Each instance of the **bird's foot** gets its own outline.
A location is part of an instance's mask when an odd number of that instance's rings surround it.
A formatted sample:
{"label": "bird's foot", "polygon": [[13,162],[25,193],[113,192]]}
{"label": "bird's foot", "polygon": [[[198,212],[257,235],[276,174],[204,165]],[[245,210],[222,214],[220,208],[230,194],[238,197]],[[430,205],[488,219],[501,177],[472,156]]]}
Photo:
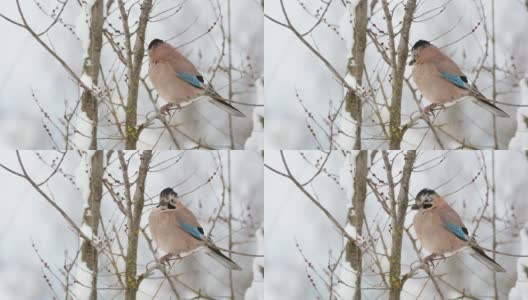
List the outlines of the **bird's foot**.
{"label": "bird's foot", "polygon": [[160,114],[168,114],[168,111],[172,108],[174,104],[173,103],[169,103],[164,105],[160,108]]}
{"label": "bird's foot", "polygon": [[432,254],[424,258],[424,260],[423,260],[425,264],[429,266],[430,264],[432,267],[433,263],[433,259],[438,255],[434,253],[432,253]]}
{"label": "bird's foot", "polygon": [[431,104],[425,107],[422,111],[423,114],[427,116],[429,115],[434,116],[433,109],[437,107],[437,104],[433,104],[435,103]]}
{"label": "bird's foot", "polygon": [[172,253],[167,253],[167,254],[161,257],[160,259],[160,263],[164,265],[167,264],[170,259],[170,258],[174,256]]}

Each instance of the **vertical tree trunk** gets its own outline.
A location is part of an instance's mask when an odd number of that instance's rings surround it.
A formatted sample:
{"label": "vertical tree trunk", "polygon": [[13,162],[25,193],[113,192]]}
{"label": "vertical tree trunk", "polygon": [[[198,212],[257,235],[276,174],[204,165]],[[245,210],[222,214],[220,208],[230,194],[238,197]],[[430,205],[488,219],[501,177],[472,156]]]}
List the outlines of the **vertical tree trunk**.
{"label": "vertical tree trunk", "polygon": [[[400,277],[401,269],[401,261],[402,239],[404,232],[404,223],[408,206],[408,194],[413,167],[416,157],[416,150],[411,150],[406,153],[405,158],[405,162],[402,173],[400,183],[400,187],[397,199],[394,199],[394,193],[391,193],[392,209],[392,239],[391,252],[389,264],[389,277],[390,281],[389,300],[399,300],[403,285]],[[388,180],[390,185],[394,184],[390,168],[387,169],[388,175]],[[387,153],[384,153],[384,158],[386,161],[386,166],[388,162]],[[388,188],[394,189],[394,186]]]}
{"label": "vertical tree trunk", "polygon": [[[135,32],[136,38],[134,47],[132,51],[130,39],[131,35],[128,25],[128,15],[122,10],[121,16],[122,15],[128,51],[127,55],[128,71],[128,87],[127,106],[125,112],[126,116],[125,133],[126,134],[125,149],[130,150],[136,149],[137,142],[139,138],[139,132],[137,128],[137,105],[140,77],[140,73],[144,56],[145,48],[145,35],[147,26],[152,8],[152,0],[144,0],[141,5],[141,12],[137,29]],[[119,0],[120,7],[124,7],[122,0]]]}
{"label": "vertical tree trunk", "polygon": [[[491,162],[492,184],[491,188],[492,196],[492,217],[491,221],[492,225],[492,259],[496,261],[496,251],[498,246],[497,237],[497,225],[496,194],[496,183],[495,160],[495,151],[491,151]],[[494,298],[499,300],[499,291],[497,277],[497,272],[492,272],[493,276]]]}
{"label": "vertical tree trunk", "polygon": [[[347,72],[355,78],[356,84],[358,87],[362,85],[362,75],[364,71],[364,61],[366,45],[367,28],[368,16],[367,18],[368,8],[368,0],[360,0],[355,8],[355,17],[353,33],[353,47],[351,56],[347,64]],[[354,145],[353,149],[357,150],[361,149],[362,112],[362,107],[361,98],[357,91],[355,92],[348,90],[345,96],[346,110],[356,122],[356,128]]]}
{"label": "vertical tree trunk", "polygon": [[[100,210],[102,194],[102,179],[104,170],[103,165],[103,151],[99,150],[94,152],[85,154],[90,161],[89,180],[89,194],[83,214],[83,226],[88,226],[92,232],[92,237],[97,237],[100,218]],[[93,300],[97,299],[97,287],[98,265],[98,252],[96,247],[92,243],[82,240],[81,249],[81,260],[91,272],[92,278],[90,287],[91,289],[89,300]]]}
{"label": "vertical tree trunk", "polygon": [[[89,43],[86,55],[83,64],[83,73],[89,76],[91,79],[93,87],[97,86],[100,69],[100,59],[102,46],[103,28],[104,19],[103,16],[103,0],[96,0],[91,8],[91,14],[89,34]],[[85,89],[82,93],[81,98],[81,108],[83,112],[85,112],[90,121],[92,127],[90,137],[90,143],[89,150],[97,150],[97,138],[98,112],[97,97],[90,91]]]}
{"label": "vertical tree trunk", "polygon": [[[228,228],[229,232],[228,239],[228,252],[229,250],[228,256],[231,260],[232,256],[233,240],[233,225],[232,202],[232,175],[231,168],[232,166],[231,151],[227,151],[227,176],[228,184],[227,188],[228,206],[228,210],[229,214],[228,219]],[[236,299],[235,298],[235,288],[233,278],[233,271],[229,269],[229,277],[230,295],[232,300]]]}
{"label": "vertical tree trunk", "polygon": [[[140,231],[140,225],[144,203],[144,197],[145,185],[150,163],[152,156],[152,151],[144,151],[141,155],[141,161],[136,182],[136,187],[132,201],[128,206],[128,214],[127,218],[128,230],[127,236],[128,240],[125,273],[126,281],[125,300],[135,300],[140,282],[136,277],[137,271],[137,261],[138,239]],[[123,166],[124,158],[122,152],[119,155]],[[125,178],[125,182],[127,182],[128,178]]]}
{"label": "vertical tree trunk", "polygon": [[[495,1],[493,0],[491,2],[492,10],[491,8],[492,16],[491,15],[492,22],[492,54],[492,82],[493,80],[492,89],[492,103],[495,104],[497,97],[497,84],[496,71],[497,67],[496,62],[496,41],[495,18]],[[494,144],[494,149],[499,150],[499,142],[497,132],[497,118],[494,113],[492,116],[492,125]],[[495,278],[496,273],[493,273]]]}
{"label": "vertical tree trunk", "polygon": [[[228,99],[233,101],[233,95],[234,95],[233,91],[232,64],[232,46],[231,15],[231,0],[227,0],[227,24],[228,30],[227,28],[228,34],[227,40],[228,50],[228,67],[227,71],[228,79]],[[233,131],[233,118],[229,113],[228,118],[228,123],[230,142],[230,149],[234,150],[235,146],[234,136]]]}
{"label": "vertical tree trunk", "polygon": [[390,108],[389,129],[390,140],[389,141],[389,149],[393,150],[400,149],[403,136],[404,133],[401,128],[401,106],[404,76],[409,50],[408,46],[409,42],[409,34],[416,6],[416,0],[409,0],[405,5],[405,12],[401,29],[399,43],[397,51],[395,45],[395,34],[392,25],[392,16],[388,7],[387,0],[383,0],[383,5],[387,21],[389,36],[389,43],[391,51],[392,73],[392,91]]}
{"label": "vertical tree trunk", "polygon": [[[348,218],[348,223],[355,227],[357,236],[361,236],[364,219],[364,210],[367,188],[368,162],[368,151],[362,149],[355,158],[355,166],[353,182],[354,188],[354,194],[352,200],[352,206],[349,210],[347,220]],[[354,243],[347,242],[345,251],[346,259],[355,271],[356,276],[354,300],[361,300],[362,263],[362,255],[361,248]]]}

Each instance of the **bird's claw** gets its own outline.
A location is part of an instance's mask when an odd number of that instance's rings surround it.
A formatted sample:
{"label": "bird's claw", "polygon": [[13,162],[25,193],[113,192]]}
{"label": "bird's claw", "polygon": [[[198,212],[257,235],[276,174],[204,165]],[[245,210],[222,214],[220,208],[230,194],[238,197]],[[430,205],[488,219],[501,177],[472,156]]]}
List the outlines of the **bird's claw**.
{"label": "bird's claw", "polygon": [[169,253],[165,255],[160,258],[160,263],[163,265],[168,264],[168,263],[170,259],[173,255],[172,253]]}
{"label": "bird's claw", "polygon": [[436,256],[436,253],[435,255],[434,253],[424,258],[423,262],[428,266],[434,266],[433,261],[433,260]]}
{"label": "bird's claw", "polygon": [[437,105],[436,104],[432,104],[427,106],[423,109],[423,112],[425,115],[429,115],[434,116],[433,109],[436,108]]}
{"label": "bird's claw", "polygon": [[429,119],[430,116],[435,117],[433,110],[438,105],[434,104],[431,104],[422,109],[422,114],[421,118],[426,120],[430,120]]}
{"label": "bird's claw", "polygon": [[160,109],[160,114],[168,114],[168,111],[172,108],[173,104],[171,103],[170,103],[163,105]]}

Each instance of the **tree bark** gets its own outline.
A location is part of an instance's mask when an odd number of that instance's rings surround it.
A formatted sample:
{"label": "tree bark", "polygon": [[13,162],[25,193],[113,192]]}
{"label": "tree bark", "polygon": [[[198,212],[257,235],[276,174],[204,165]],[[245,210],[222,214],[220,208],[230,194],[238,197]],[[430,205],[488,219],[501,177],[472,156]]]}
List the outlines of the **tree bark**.
{"label": "tree bark", "polygon": [[[138,239],[140,231],[140,225],[144,203],[144,197],[145,185],[150,163],[152,156],[152,151],[148,150],[143,152],[141,155],[141,161],[136,182],[136,187],[133,198],[131,199],[127,206],[127,220],[128,230],[127,235],[128,239],[125,271],[126,281],[125,300],[135,300],[136,298],[140,280],[137,279],[137,261]],[[121,151],[118,153],[121,165],[125,164],[124,154]],[[130,189],[128,174],[124,178],[126,189]],[[130,191],[128,191],[126,195],[130,196]]]}
{"label": "tree bark", "polygon": [[[411,150],[406,153],[405,158],[405,162],[402,173],[400,183],[400,187],[397,199],[394,199],[394,193],[390,193],[391,195],[392,222],[392,239],[391,252],[389,264],[389,279],[390,284],[389,297],[390,300],[399,300],[401,292],[403,287],[403,283],[400,277],[401,271],[401,261],[402,239],[404,232],[404,223],[409,200],[408,195],[411,177],[415,160],[416,160],[416,150]],[[394,184],[390,164],[388,160],[388,155],[384,150],[383,156],[387,170],[389,185]],[[394,189],[394,186],[388,188]]]}
{"label": "tree bark", "polygon": [[[358,87],[362,85],[362,75],[364,71],[364,61],[367,38],[367,27],[368,19],[367,15],[368,11],[368,0],[360,0],[355,8],[355,17],[353,33],[353,44],[352,55],[348,62],[347,67],[348,73],[354,77]],[[346,110],[356,122],[356,128],[354,145],[353,149],[357,150],[361,149],[362,110],[361,98],[357,91],[347,90],[345,97],[345,106]]]}
{"label": "tree bark", "polygon": [[[102,45],[104,16],[103,18],[103,0],[96,0],[91,8],[91,16],[89,34],[89,44],[83,64],[83,73],[89,76],[91,79],[93,87],[97,86],[100,69],[100,61]],[[90,144],[89,149],[92,150],[97,150],[97,137],[98,115],[98,110],[97,97],[89,90],[84,89],[82,93],[81,98],[81,110],[86,113],[87,116],[91,122]]]}
{"label": "tree bark", "polygon": [[119,4],[125,32],[125,43],[127,48],[128,80],[128,91],[125,123],[126,134],[125,149],[130,150],[136,149],[137,142],[139,138],[140,133],[137,127],[137,105],[140,77],[140,73],[144,56],[145,48],[145,37],[146,29],[149,19],[150,13],[152,9],[152,0],[144,0],[141,5],[141,12],[137,27],[135,44],[133,50],[131,47],[131,35],[128,24],[128,16],[124,8],[124,4],[122,0],[120,0]]}
{"label": "tree bark", "polygon": [[404,74],[408,57],[409,34],[416,6],[416,0],[409,0],[405,5],[405,13],[400,34],[399,44],[396,52],[395,43],[395,35],[392,24],[392,16],[388,6],[387,0],[382,2],[388,27],[392,67],[392,92],[391,97],[389,127],[389,149],[400,149],[404,132],[401,127],[401,104],[404,78]]}
{"label": "tree bark", "polygon": [[[91,160],[90,165],[91,165],[89,179],[89,196],[83,214],[83,224],[91,228],[92,233],[92,237],[97,237],[100,219],[100,210],[102,195],[102,179],[104,171],[103,162],[103,151],[99,150],[90,155],[90,153],[84,154]],[[98,252],[96,247],[91,243],[85,240],[82,240],[81,249],[81,260],[91,272],[92,278],[91,285],[90,300],[97,300],[97,287],[98,265]]]}
{"label": "tree bark", "polygon": [[[362,149],[355,158],[355,166],[353,183],[354,187],[354,194],[352,200],[352,206],[349,210],[347,220],[348,218],[348,223],[355,227],[358,236],[362,236],[362,230],[364,219],[364,211],[367,188],[368,162],[368,151]],[[361,248],[354,243],[347,242],[345,252],[345,256],[351,267],[355,270],[356,276],[354,300],[361,300],[362,264],[362,255]]]}

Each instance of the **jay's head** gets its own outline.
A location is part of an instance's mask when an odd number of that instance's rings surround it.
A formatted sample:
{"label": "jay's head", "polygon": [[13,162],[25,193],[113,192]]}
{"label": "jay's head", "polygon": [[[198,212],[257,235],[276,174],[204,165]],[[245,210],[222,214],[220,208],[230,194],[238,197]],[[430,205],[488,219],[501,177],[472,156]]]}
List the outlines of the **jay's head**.
{"label": "jay's head", "polygon": [[418,40],[414,45],[411,50],[412,54],[412,58],[410,62],[409,61],[409,65],[413,65],[420,56],[420,52],[431,45],[428,41],[422,40]]}
{"label": "jay's head", "polygon": [[435,199],[439,198],[439,195],[433,190],[425,188],[420,191],[417,195],[415,200],[415,204],[410,208],[414,210],[423,209],[428,209],[432,207],[434,203],[433,203]]}
{"label": "jay's head", "polygon": [[164,43],[162,40],[155,38],[157,39],[153,39],[150,43],[148,47],[148,50],[150,54],[155,48],[156,48]]}
{"label": "jay's head", "polygon": [[163,209],[175,209],[178,197],[177,193],[171,188],[165,188],[160,194],[160,199],[159,203],[157,207]]}

